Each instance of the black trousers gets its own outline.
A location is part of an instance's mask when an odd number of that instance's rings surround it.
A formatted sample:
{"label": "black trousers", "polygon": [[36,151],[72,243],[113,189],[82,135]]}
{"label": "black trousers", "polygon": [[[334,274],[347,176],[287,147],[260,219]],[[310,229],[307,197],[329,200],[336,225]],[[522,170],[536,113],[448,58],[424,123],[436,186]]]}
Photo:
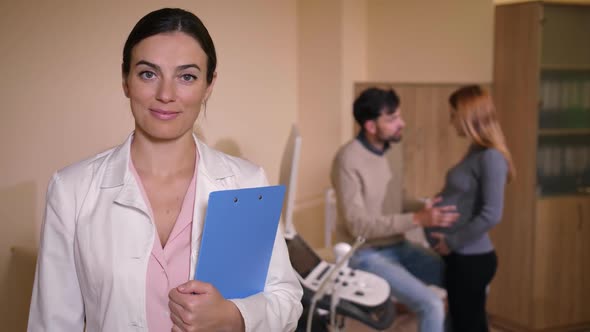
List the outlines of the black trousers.
{"label": "black trousers", "polygon": [[448,296],[449,310],[450,318],[453,332],[489,332],[486,310],[485,308],[486,302],[486,288],[493,278],[497,267],[497,257],[494,251],[485,254],[465,255],[453,253],[444,257],[446,264],[446,272],[445,279]]}

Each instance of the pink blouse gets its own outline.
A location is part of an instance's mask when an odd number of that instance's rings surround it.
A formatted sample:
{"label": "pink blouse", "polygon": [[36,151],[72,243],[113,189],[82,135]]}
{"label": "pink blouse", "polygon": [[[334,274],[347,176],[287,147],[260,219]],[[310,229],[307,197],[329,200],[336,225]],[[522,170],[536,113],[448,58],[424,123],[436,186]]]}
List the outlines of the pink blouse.
{"label": "pink blouse", "polygon": [[[165,247],[163,247],[156,230],[152,251],[148,262],[146,284],[146,310],[148,327],[148,331],[170,331],[173,325],[170,316],[168,295],[171,289],[188,281],[189,276],[191,233],[195,196],[198,155],[197,155],[194,174],[184,198],[181,209]],[[150,212],[153,221],[154,214],[140,177],[130,159],[129,167],[136,179],[145,202]]]}

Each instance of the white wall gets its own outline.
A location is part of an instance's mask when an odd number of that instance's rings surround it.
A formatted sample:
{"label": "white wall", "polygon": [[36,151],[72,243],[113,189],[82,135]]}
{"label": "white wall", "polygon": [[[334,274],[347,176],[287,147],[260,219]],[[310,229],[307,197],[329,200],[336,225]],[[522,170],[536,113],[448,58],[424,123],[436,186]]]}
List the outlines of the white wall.
{"label": "white wall", "polygon": [[236,152],[264,166],[273,182],[277,180],[278,165],[287,129],[294,120],[297,107],[296,64],[296,25],[294,1],[198,1],[174,2],[158,1],[129,3],[114,1],[97,3],[72,1],[36,2],[4,2],[0,8],[0,42],[3,46],[1,91],[3,98],[4,120],[0,122],[0,153],[3,157],[0,173],[0,189],[34,181],[36,188],[37,211],[43,204],[44,191],[51,173],[61,167],[123,141],[133,127],[128,104],[122,93],[120,68],[122,47],[128,33],[138,19],[149,11],[167,5],[176,5],[193,11],[203,19],[212,34],[219,55],[218,80],[205,117],[201,117],[198,124],[208,143]]}
{"label": "white wall", "polygon": [[458,83],[479,81],[490,82],[492,78],[493,22],[493,4],[491,0],[466,0],[444,1],[421,0],[405,1],[373,0],[368,2],[369,8],[369,47],[368,56],[370,81],[423,82],[449,82]]}
{"label": "white wall", "polygon": [[[546,1],[552,3],[575,4],[589,4],[590,0],[552,0],[550,1]],[[497,5],[516,3],[528,2],[539,1],[537,0],[493,0],[494,4]]]}

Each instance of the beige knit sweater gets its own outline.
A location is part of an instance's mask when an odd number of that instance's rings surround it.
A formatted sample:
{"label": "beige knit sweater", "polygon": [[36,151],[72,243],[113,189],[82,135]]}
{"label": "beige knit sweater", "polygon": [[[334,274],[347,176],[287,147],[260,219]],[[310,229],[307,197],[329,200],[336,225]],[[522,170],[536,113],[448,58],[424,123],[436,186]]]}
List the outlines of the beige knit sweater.
{"label": "beige knit sweater", "polygon": [[411,213],[404,213],[404,206],[414,205],[414,209],[422,207],[414,201],[408,201],[404,205],[401,158],[394,158],[396,154],[401,155],[400,146],[393,146],[384,156],[380,156],[368,150],[358,140],[355,139],[340,148],[332,163],[331,180],[336,194],[338,209],[338,219],[335,236],[338,240],[351,242],[356,236],[365,236],[368,245],[382,245],[389,244],[399,241],[404,237],[403,233],[416,227]]}

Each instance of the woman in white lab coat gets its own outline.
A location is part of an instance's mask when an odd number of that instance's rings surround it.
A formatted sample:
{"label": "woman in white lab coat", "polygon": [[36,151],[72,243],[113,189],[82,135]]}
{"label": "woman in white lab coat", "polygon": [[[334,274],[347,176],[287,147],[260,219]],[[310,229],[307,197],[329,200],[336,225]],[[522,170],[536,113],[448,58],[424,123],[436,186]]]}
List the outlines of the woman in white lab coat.
{"label": "woman in white lab coat", "polygon": [[216,53],[207,29],[195,15],[183,10],[166,8],[149,13],[136,24],[124,45],[122,70],[124,94],[130,99],[130,107],[135,120],[135,130],[122,145],[55,172],[49,186],[28,326],[29,331],[102,331],[285,331],[294,329],[301,312],[301,287],[291,267],[285,243],[280,230],[277,232],[264,292],[242,299],[224,299],[212,285],[192,280],[199,248],[208,194],[215,190],[262,186],[269,184],[261,168],[241,159],[229,156],[208,147],[193,135],[192,128],[202,108],[210,97],[216,78]]}

